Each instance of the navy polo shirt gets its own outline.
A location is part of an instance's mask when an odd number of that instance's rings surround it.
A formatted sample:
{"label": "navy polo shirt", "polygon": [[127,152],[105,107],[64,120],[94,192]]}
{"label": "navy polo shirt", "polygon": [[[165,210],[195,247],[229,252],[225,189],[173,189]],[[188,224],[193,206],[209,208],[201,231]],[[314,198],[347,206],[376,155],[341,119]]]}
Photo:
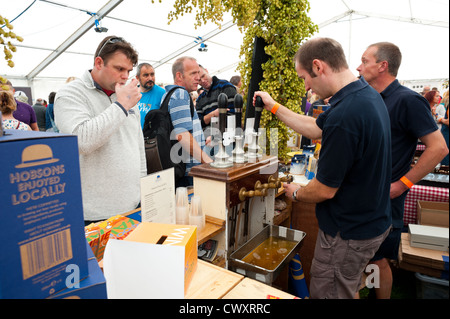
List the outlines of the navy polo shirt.
{"label": "navy polo shirt", "polygon": [[333,198],[317,204],[316,213],[320,229],[333,237],[339,232],[342,238],[359,240],[373,238],[383,233],[391,224],[390,199],[391,163],[391,140],[389,116],[385,105],[380,95],[362,78],[349,84],[336,93],[330,100],[330,109],[319,115],[316,123],[322,130],[322,144],[316,179],[327,187],[340,188]]}
{"label": "navy polo shirt", "polygon": [[410,170],[410,166],[417,146],[417,141],[420,138],[439,129],[432,116],[429,103],[424,97],[410,89],[400,84],[398,80],[395,80],[381,93],[389,113],[391,126],[392,144],[392,182],[397,181]]}
{"label": "navy polo shirt", "polygon": [[[408,172],[416,150],[417,142],[419,138],[438,130],[437,124],[433,118],[428,101],[422,96],[416,92],[400,84],[398,80],[394,80],[381,94],[387,108],[390,118],[392,142],[392,182],[397,181]],[[392,200],[391,204],[392,208],[392,222],[394,227],[399,228],[403,227],[404,200],[406,196],[406,192],[400,197]]]}

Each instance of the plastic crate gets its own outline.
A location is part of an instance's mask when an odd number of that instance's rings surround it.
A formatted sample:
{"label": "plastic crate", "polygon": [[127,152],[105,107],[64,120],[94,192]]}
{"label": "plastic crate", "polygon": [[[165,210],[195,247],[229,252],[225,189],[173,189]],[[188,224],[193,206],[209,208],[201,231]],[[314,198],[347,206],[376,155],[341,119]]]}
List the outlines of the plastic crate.
{"label": "plastic crate", "polygon": [[449,299],[449,282],[448,280],[436,278],[424,275],[419,273],[415,273],[415,277],[417,278],[416,282],[417,294],[417,299]]}

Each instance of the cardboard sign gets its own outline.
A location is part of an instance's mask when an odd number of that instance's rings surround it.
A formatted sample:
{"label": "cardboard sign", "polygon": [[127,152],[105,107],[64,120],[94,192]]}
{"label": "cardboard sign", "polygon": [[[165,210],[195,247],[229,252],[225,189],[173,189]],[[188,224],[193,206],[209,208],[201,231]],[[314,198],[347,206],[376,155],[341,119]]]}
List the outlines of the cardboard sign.
{"label": "cardboard sign", "polygon": [[28,131],[5,130],[5,135],[0,138],[0,150],[2,161],[0,168],[1,201],[0,224],[2,228],[0,235],[1,250],[0,259],[0,298],[45,298],[66,287],[65,280],[68,275],[66,269],[70,264],[78,267],[81,278],[86,277],[88,273],[86,242],[84,234],[84,227],[77,136]]}

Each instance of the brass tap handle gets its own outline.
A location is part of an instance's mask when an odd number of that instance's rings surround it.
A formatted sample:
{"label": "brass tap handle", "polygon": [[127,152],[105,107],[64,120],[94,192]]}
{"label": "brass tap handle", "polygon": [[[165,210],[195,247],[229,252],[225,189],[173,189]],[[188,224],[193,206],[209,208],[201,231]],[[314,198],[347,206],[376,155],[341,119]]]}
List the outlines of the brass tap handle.
{"label": "brass tap handle", "polygon": [[254,190],[255,188],[255,190],[259,190],[267,187],[264,186],[267,184],[262,184],[259,180],[255,182]]}
{"label": "brass tap handle", "polygon": [[268,182],[263,184],[258,180],[255,184],[255,190],[264,189],[274,189],[279,188],[278,184],[276,180],[275,181],[270,179],[270,176]]}
{"label": "brass tap handle", "polygon": [[281,186],[281,181],[278,179],[272,176],[269,176],[268,181],[269,184],[271,184],[275,186],[274,188],[280,188]]}
{"label": "brass tap handle", "polygon": [[248,197],[251,198],[255,196],[267,196],[267,189],[263,188],[262,189],[254,190],[247,191],[245,187],[244,187],[240,189],[239,194],[239,198],[242,202],[243,201]]}
{"label": "brass tap handle", "polygon": [[293,181],[293,177],[292,175],[288,175],[280,178],[272,177],[274,176],[269,176],[268,180],[269,188],[280,188],[284,182],[289,183],[290,183]]}
{"label": "brass tap handle", "polygon": [[293,176],[291,175],[288,175],[284,176],[280,178],[278,178],[278,181],[282,182],[291,183],[293,180]]}

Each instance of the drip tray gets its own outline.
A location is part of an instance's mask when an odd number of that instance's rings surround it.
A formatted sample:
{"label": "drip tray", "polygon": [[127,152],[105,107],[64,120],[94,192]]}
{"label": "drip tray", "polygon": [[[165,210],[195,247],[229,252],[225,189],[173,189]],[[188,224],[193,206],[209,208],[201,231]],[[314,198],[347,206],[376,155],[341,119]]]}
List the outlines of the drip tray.
{"label": "drip tray", "polygon": [[[252,238],[241,247],[232,253],[229,258],[228,263],[230,269],[240,274],[270,285],[277,277],[286,264],[290,261],[301,246],[301,242],[306,235],[304,232],[280,226],[268,225],[259,233]],[[266,253],[265,247],[269,241],[276,242],[280,241],[281,249],[277,247],[275,251]],[[271,261],[268,263],[262,261],[267,253]],[[278,251],[282,253],[282,257],[276,258]]]}

